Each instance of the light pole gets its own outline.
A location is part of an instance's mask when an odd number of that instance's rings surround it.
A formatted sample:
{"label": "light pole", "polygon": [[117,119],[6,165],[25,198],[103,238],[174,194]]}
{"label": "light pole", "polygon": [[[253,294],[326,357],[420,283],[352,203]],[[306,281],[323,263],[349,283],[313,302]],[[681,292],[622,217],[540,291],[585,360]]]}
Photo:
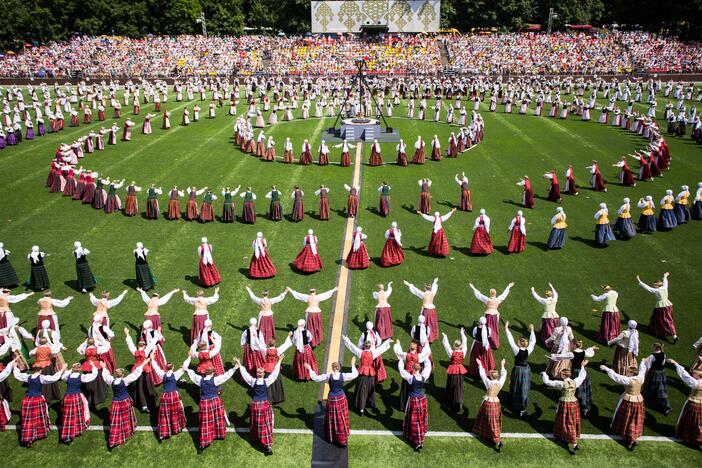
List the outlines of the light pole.
{"label": "light pole", "polygon": [[547,28],[547,33],[550,34],[552,29],[552,23],[553,19],[559,18],[553,7],[549,9],[549,14]]}
{"label": "light pole", "polygon": [[207,37],[206,19],[204,11],[202,11],[200,16],[196,19],[196,23],[197,23],[201,24],[202,28],[202,33],[206,39]]}

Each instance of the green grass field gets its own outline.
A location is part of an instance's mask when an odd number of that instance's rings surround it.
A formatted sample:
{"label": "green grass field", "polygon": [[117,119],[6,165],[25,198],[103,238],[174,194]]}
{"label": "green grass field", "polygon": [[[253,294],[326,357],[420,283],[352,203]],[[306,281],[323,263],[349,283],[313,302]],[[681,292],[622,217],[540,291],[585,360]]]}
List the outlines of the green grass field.
{"label": "green grass field", "polygon": [[[539,324],[542,308],[528,293],[532,285],[542,294],[550,280],[560,293],[558,313],[569,318],[574,331],[590,347],[599,325],[599,307],[588,297],[606,283],[619,290],[623,318],[640,322],[642,358],[654,340],[647,324],[655,299],[636,285],[637,273],[649,284],[668,270],[680,341],[665,348],[669,355],[685,365],[693,360],[692,344],[699,336],[700,292],[702,285],[698,272],[702,223],[687,224],[669,232],[612,242],[607,249],[593,248],[594,212],[605,201],[613,214],[623,198],[637,199],[650,193],[658,201],[669,187],[676,192],[683,183],[694,189],[702,177],[701,148],[688,139],[667,139],[674,162],[664,178],[629,189],[616,184],[617,169],[609,166],[621,156],[643,146],[644,140],[625,131],[572,117],[566,121],[515,114],[489,113],[484,105],[485,141],[457,158],[415,166],[367,167],[370,145],[363,145],[362,191],[357,222],[369,237],[366,244],[372,259],[379,257],[389,223],[395,219],[403,230],[406,263],[387,270],[373,262],[367,271],[353,271],[345,332],[355,341],[375,310],[371,294],[378,282],[395,282],[391,298],[396,337],[407,345],[409,329],[419,313],[420,303],[402,284],[403,278],[419,285],[439,277],[437,305],[441,331],[454,340],[460,326],[472,327],[484,310],[467,286],[470,281],[483,291],[517,283],[500,310],[503,320],[511,320],[514,334],[525,333],[529,323]],[[132,364],[121,330],[127,325],[134,333],[140,326],[145,306],[134,289],[133,245],[140,240],[151,250],[150,260],[161,294],[178,287],[193,294],[197,286],[197,247],[200,237],[208,236],[223,280],[220,301],[209,308],[216,329],[224,338],[223,357],[228,366],[233,356],[240,356],[239,337],[249,317],[257,315],[257,307],[249,301],[244,286],[277,294],[284,288],[329,290],[335,286],[346,220],[344,183],[351,184],[353,168],[268,164],[233,148],[233,118],[220,108],[217,117],[180,127],[181,109],[192,104],[169,102],[163,106],[172,112],[172,130],[160,130],[160,116],[153,120],[154,133],[145,137],[139,131],[143,116],[152,106],[143,106],[132,139],[85,157],[81,164],[111,178],[134,180],[141,186],[208,186],[218,194],[223,186],[250,185],[258,195],[256,225],[159,221],[108,215],[44,189],[49,162],[60,141],[67,142],[101,125],[81,126],[0,151],[4,164],[0,235],[21,278],[29,273],[25,255],[35,243],[48,253],[47,266],[55,297],[76,296],[68,309],[58,310],[68,363],[79,359],[74,350],[84,338],[93,307],[76,289],[72,243],[79,239],[92,253],[90,260],[100,290],[130,290],[124,302],[110,312],[116,337],[113,344],[119,366]],[[388,466],[479,461],[526,465],[525,453],[540,453],[552,465],[571,463],[573,459],[553,441],[513,439],[500,457],[476,440],[433,438],[419,457],[397,437],[353,437],[349,450],[349,465],[361,466],[371,450]],[[452,177],[463,170],[470,178],[475,212],[484,207],[492,219],[491,235],[497,251],[487,257],[472,257],[468,251],[475,214],[458,212],[444,225],[452,248],[449,258],[435,260],[425,253],[432,227],[415,214],[418,200],[417,179],[432,178],[432,208],[444,213],[459,203],[459,189]],[[470,431],[483,394],[482,384],[469,378],[465,383],[465,413],[457,415],[441,406],[448,357],[438,342],[433,347],[436,370],[429,388],[430,431]],[[642,443],[633,457],[615,442],[592,440],[576,458],[578,463],[628,463],[691,464],[700,452],[680,445],[657,442]],[[101,433],[89,433],[69,448],[57,445],[55,432],[28,451],[17,449],[16,433],[0,434],[0,448],[15,461],[83,460],[108,452]],[[545,350],[538,346],[531,358],[533,377],[529,416],[521,421],[504,409],[504,432],[550,433],[558,395],[542,385],[537,373],[545,368]],[[545,200],[549,185],[540,175],[554,168],[561,177],[567,165],[573,164],[581,195],[562,200],[568,216],[568,239],[563,251],[544,251],[556,205]],[[276,428],[310,429],[319,385],[292,381],[290,351],[283,366],[287,400],[275,408]],[[401,430],[397,358],[390,352],[384,355],[390,378],[380,388],[378,411],[362,418],[351,411],[351,429]],[[167,359],[179,363],[186,357],[192,310],[178,295],[162,308]],[[595,368],[591,372],[596,409],[583,424],[583,434],[606,434],[621,389]],[[517,178],[525,173],[531,176],[537,197],[535,209],[526,211],[528,247],[523,255],[507,255],[508,227],[522,197]],[[305,191],[305,221],[300,223],[268,221],[265,194],[274,183],[287,195],[296,183]],[[292,137],[297,155],[303,137],[311,140],[314,158],[322,130],[332,124],[333,118],[283,122],[264,130],[276,140],[279,157],[285,137]],[[645,435],[671,436],[688,390],[670,370],[668,383],[673,415],[647,411]],[[289,268],[309,227],[318,235],[325,270],[312,276],[299,275]],[[252,281],[245,276],[256,231],[264,231],[278,275],[272,280]],[[311,436],[276,435],[274,464],[284,466],[310,462]],[[389,125],[398,128],[409,147],[419,133],[428,141],[437,133],[445,150],[448,135],[458,127],[393,117]],[[224,401],[235,427],[248,426],[248,391],[237,379],[224,385]],[[202,459],[233,455],[259,462],[263,456],[240,437],[230,434],[228,441],[215,443]],[[135,465],[135,455],[157,447],[154,435],[139,432],[127,447],[117,449],[107,458],[109,464]],[[304,313],[305,305],[289,297],[274,308],[280,338]],[[182,435],[160,446],[163,455],[178,456],[185,466],[199,462],[191,436]],[[597,158],[609,187],[607,194],[588,190],[585,166]],[[331,187],[332,219],[328,222],[317,220],[318,202],[313,194],[320,183]],[[383,179],[392,186],[392,212],[387,219],[377,215],[377,188]],[[180,386],[190,426],[197,425],[197,388],[189,382]],[[36,296],[12,307],[27,329],[35,328]],[[16,423],[23,391],[15,381],[12,423]],[[512,356],[502,333],[503,344],[494,356],[512,365]],[[332,300],[323,304],[325,337],[329,337]],[[385,162],[395,160],[395,143],[382,144]],[[613,350],[601,348],[593,362],[611,361]],[[93,418],[92,424],[106,423],[107,404]],[[139,425],[155,424],[155,418],[139,414]],[[323,367],[325,343],[314,352]],[[286,215],[293,204],[286,197],[282,205]],[[339,149],[332,148],[331,161],[339,161]],[[404,105],[394,111],[395,116],[406,115]],[[50,407],[54,422],[59,404]],[[221,212],[221,199],[215,202],[215,213]],[[144,192],[138,200],[144,210]]]}

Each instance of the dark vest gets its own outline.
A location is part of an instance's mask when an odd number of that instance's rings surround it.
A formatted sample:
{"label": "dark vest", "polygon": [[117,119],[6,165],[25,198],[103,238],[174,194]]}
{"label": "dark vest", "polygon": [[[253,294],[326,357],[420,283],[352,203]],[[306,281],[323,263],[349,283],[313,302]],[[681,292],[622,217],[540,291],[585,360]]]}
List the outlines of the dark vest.
{"label": "dark vest", "polygon": [[163,393],[177,392],[177,381],[174,374],[172,373],[169,375],[165,374],[163,377]]}
{"label": "dark vest", "polygon": [[328,395],[336,397],[341,396],[345,396],[343,385],[343,378],[340,374],[338,379],[334,379],[333,375],[330,375],[328,381],[330,390]]}
{"label": "dark vest", "polygon": [[127,390],[127,386],[122,378],[119,383],[112,383],[113,395],[113,401],[122,401],[130,398]]}
{"label": "dark vest", "polygon": [[41,381],[40,376],[29,376],[27,383],[27,390],[26,397],[35,397],[42,396],[42,385]]}
{"label": "dark vest", "polygon": [[419,380],[412,376],[412,381],[409,386],[408,398],[411,397],[420,397],[424,396],[424,381]]}
{"label": "dark vest", "polygon": [[253,401],[264,401],[268,400],[267,387],[264,382],[263,384],[255,383],[253,387]]}
{"label": "dark vest", "polygon": [[200,385],[200,400],[206,400],[211,399],[217,397],[217,387],[214,382],[214,377],[212,378],[202,378]]}
{"label": "dark vest", "polygon": [[514,361],[514,365],[517,366],[528,366],[528,351],[525,349],[520,349],[515,356]]}
{"label": "dark vest", "polygon": [[69,375],[67,382],[67,389],[65,395],[75,395],[81,393],[81,376],[73,377]]}

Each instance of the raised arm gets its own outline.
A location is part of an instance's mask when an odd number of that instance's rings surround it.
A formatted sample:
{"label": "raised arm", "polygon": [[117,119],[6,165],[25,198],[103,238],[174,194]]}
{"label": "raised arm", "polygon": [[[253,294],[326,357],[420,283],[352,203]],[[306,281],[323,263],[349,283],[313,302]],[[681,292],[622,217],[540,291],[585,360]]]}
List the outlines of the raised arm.
{"label": "raised arm", "polygon": [[[563,388],[563,381],[557,380],[551,380],[547,374],[545,373],[547,372],[542,372],[541,374],[543,382],[546,385],[553,388],[559,389],[559,390]],[[581,373],[582,375],[582,371],[581,369]]]}
{"label": "raised arm", "polygon": [[404,361],[403,359],[399,359],[398,364],[398,370],[402,378],[409,383],[411,383],[412,379],[412,375],[405,371],[404,366]]}
{"label": "raised arm", "polygon": [[243,367],[239,366],[235,366],[230,369],[223,374],[224,375],[216,376],[214,378],[214,384],[218,386],[223,384],[224,383],[228,380],[232,378],[237,369],[243,369]]}
{"label": "raised arm", "polygon": [[334,288],[321,294],[318,294],[318,298],[320,302],[325,301],[332,297],[332,295],[336,292],[338,288]]}
{"label": "raised arm", "polygon": [[192,369],[186,368],[185,371],[192,382],[199,387],[201,384],[202,377],[195,373]]}
{"label": "raised arm", "polygon": [[444,332],[442,339],[442,344],[446,353],[449,358],[451,358],[453,351],[450,345],[447,335]]}
{"label": "raised arm", "polygon": [[390,345],[392,341],[391,339],[388,339],[379,346],[372,350],[372,354],[374,359],[375,359],[379,356],[380,356],[390,348]]}
{"label": "raised arm", "polygon": [[488,297],[484,295],[478,290],[474,286],[471,282],[469,285],[473,291],[475,298],[480,301],[484,303],[488,302]]}
{"label": "raised arm", "polygon": [[309,295],[300,293],[290,288],[286,289],[292,294],[295,299],[301,301],[305,302],[309,299]]}
{"label": "raised arm", "polygon": [[343,339],[345,345],[349,351],[357,357],[360,358],[361,356],[362,350],[360,349],[355,345],[354,345],[348,337],[344,335],[342,339]]}

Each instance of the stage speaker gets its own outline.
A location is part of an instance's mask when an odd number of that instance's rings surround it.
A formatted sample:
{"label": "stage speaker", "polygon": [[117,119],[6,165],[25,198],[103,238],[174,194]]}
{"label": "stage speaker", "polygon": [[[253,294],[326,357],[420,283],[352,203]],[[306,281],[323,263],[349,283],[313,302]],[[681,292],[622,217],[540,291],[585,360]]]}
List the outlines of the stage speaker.
{"label": "stage speaker", "polygon": [[391,127],[387,127],[386,129],[386,133],[393,133],[393,128]]}

